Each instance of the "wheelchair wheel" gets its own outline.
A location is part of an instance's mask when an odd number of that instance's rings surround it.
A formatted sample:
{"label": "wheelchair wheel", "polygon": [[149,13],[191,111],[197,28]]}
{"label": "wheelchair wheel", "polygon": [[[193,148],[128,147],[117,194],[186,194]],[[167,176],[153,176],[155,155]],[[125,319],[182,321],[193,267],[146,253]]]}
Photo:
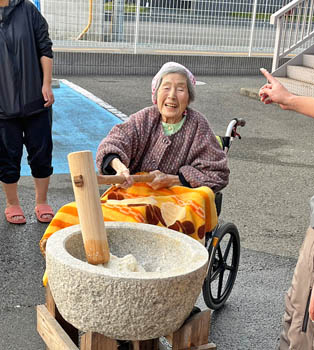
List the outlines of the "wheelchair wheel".
{"label": "wheelchair wheel", "polygon": [[203,285],[203,298],[208,308],[216,310],[222,307],[228,298],[233,287],[237,274],[240,256],[240,239],[237,227],[232,223],[225,223],[218,227],[214,234],[208,247],[209,257],[209,263],[208,272]]}

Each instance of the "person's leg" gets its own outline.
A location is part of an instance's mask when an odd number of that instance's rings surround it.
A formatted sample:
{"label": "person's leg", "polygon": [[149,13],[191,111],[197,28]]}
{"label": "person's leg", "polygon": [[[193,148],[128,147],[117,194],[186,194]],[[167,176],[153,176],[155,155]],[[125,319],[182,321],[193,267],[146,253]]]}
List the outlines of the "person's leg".
{"label": "person's leg", "polygon": [[2,186],[6,196],[6,207],[8,207],[21,204],[19,202],[17,188],[18,185],[16,181],[16,183],[9,184],[2,182]]}
{"label": "person's leg", "polygon": [[35,194],[36,194],[35,198],[36,202],[35,211],[37,218],[40,222],[49,223],[52,219],[54,217],[54,213],[52,209],[47,203],[47,196],[50,178],[51,177],[46,177],[48,178],[34,178],[35,188]]}
{"label": "person's leg", "polygon": [[50,179],[50,177],[45,177],[47,178],[34,178],[35,188],[35,199],[36,205],[43,204],[47,204],[47,196]]}
{"label": "person's leg", "polygon": [[28,162],[31,168],[33,179],[34,177],[35,189],[36,215],[42,219],[44,219],[39,221],[48,222],[52,219],[53,215],[51,208],[47,204],[47,196],[50,178],[53,170],[51,165],[52,161],[52,121],[51,110],[45,110],[45,111],[33,116],[27,118],[25,125],[25,129],[24,141],[28,154]]}
{"label": "person's leg", "polygon": [[[19,119],[14,119],[7,120],[0,120],[0,179],[6,197],[6,215],[9,215],[12,223],[24,223],[25,219],[24,214],[19,207],[18,189],[18,182],[20,175],[20,165],[23,148],[23,134],[22,125]],[[7,214],[7,209],[10,209],[10,214]],[[16,215],[16,212],[20,212],[21,215]]]}
{"label": "person's leg", "polygon": [[46,222],[50,222],[54,216],[54,214],[51,208],[47,203],[47,196],[49,184],[50,177],[46,177],[42,179],[41,179],[34,177],[35,189],[35,199],[36,201],[35,212],[39,221]]}
{"label": "person's leg", "polygon": [[314,280],[314,268],[313,264],[314,260],[314,228],[309,228],[301,248],[297,264],[294,273],[291,286],[285,298],[285,313],[283,319],[283,330],[281,334],[279,349],[282,350],[313,350],[314,330],[313,324],[311,321],[305,322],[305,316],[307,309],[307,303]]}

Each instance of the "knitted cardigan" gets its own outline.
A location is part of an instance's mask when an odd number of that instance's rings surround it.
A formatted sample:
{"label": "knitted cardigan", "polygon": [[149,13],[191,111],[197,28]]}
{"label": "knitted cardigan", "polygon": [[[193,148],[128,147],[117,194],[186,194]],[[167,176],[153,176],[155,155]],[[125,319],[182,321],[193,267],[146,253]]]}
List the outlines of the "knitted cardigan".
{"label": "knitted cardigan", "polygon": [[188,108],[185,122],[178,132],[170,136],[165,136],[162,125],[160,113],[156,105],[142,109],[129,117],[126,122],[114,126],[108,135],[103,139],[98,148],[96,156],[96,163],[100,173],[106,173],[103,169],[104,161],[109,155],[116,154],[129,169],[131,174],[139,172],[148,172],[159,169],[162,173],[177,175],[192,187],[208,186],[216,193],[228,184],[229,170],[227,163],[227,159],[205,117],[195,110]]}

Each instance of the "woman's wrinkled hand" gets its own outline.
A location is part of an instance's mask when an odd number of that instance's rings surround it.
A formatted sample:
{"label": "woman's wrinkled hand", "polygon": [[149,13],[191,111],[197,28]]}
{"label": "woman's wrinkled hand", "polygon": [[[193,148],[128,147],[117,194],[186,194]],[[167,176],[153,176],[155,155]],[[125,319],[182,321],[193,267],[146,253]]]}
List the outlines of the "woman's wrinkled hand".
{"label": "woman's wrinkled hand", "polygon": [[130,172],[128,168],[121,162],[119,158],[114,158],[111,162],[111,167],[116,171],[116,175],[123,176],[125,177],[125,181],[121,184],[117,184],[116,187],[120,187],[125,189],[130,187],[132,186],[134,182],[131,176],[130,177]]}
{"label": "woman's wrinkled hand", "polygon": [[155,177],[153,181],[147,184],[155,190],[157,190],[163,188],[168,188],[175,185],[180,185],[179,177],[176,175],[171,175],[160,172],[162,171],[157,170],[150,172],[151,175],[152,173]]}
{"label": "woman's wrinkled hand", "polygon": [[118,171],[117,171],[116,175],[123,176],[125,177],[125,181],[121,184],[118,184],[115,186],[120,187],[126,189],[132,186],[134,182],[130,174],[129,169],[125,168],[125,169]]}
{"label": "woman's wrinkled hand", "polygon": [[169,187],[169,182],[167,174],[160,172],[162,171],[156,170],[149,173],[152,174],[155,176],[153,181],[147,184],[155,190],[157,190],[161,188],[165,188]]}

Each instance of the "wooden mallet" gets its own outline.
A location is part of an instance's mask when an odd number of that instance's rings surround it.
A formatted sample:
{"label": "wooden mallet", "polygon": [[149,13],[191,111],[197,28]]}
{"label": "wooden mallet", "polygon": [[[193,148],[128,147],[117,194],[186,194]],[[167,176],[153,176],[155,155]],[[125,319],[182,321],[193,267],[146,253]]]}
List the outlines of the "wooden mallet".
{"label": "wooden mallet", "polygon": [[107,263],[110,258],[110,254],[100,201],[99,191],[97,182],[97,178],[94,166],[92,154],[90,151],[81,151],[68,154],[68,160],[72,182],[78,213],[86,256],[88,263],[95,265]]}

